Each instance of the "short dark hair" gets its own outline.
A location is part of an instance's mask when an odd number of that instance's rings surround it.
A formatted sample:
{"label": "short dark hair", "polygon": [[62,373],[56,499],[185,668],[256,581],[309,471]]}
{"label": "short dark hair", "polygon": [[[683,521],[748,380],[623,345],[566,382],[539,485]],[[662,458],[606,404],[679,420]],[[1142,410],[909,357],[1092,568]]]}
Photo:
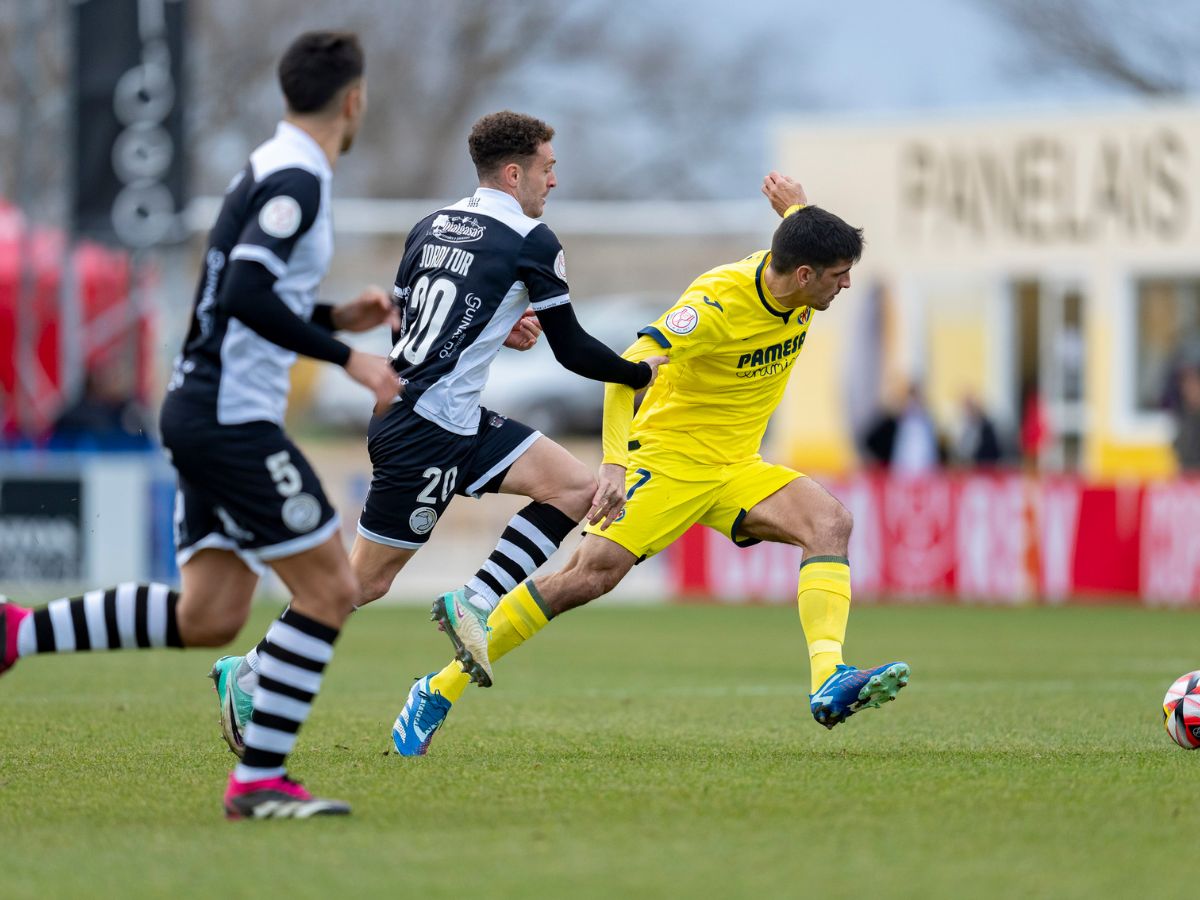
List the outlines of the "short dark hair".
{"label": "short dark hair", "polygon": [[356,33],[344,31],[312,31],[299,35],[286,50],[279,64],[278,73],[280,85],[290,111],[302,114],[324,111],[343,88],[362,77],[365,67],[363,51]]}
{"label": "short dark hair", "polygon": [[863,229],[851,226],[837,216],[817,206],[806,206],[784,219],[775,231],[771,248],[771,268],[781,274],[792,272],[804,264],[819,270],[843,262],[855,262],[860,258],[863,247]]}
{"label": "short dark hair", "polygon": [[508,110],[484,115],[474,124],[468,137],[469,151],[480,179],[490,177],[502,166],[512,161],[525,167],[540,145],[551,140],[555,133],[553,128],[540,119]]}

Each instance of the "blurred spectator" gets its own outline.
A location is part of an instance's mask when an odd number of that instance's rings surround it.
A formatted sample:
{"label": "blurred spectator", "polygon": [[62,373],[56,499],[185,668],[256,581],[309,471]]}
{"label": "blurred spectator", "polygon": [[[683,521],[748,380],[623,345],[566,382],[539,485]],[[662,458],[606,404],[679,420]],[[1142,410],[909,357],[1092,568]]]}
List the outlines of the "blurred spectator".
{"label": "blurred spectator", "polygon": [[49,445],[51,449],[77,449],[116,450],[139,449],[149,446],[151,442],[146,433],[144,415],[132,396],[131,379],[124,374],[124,367],[118,363],[100,364],[87,374],[82,394],[76,402],[64,410],[55,424]]}
{"label": "blurred spectator", "polygon": [[962,405],[962,415],[952,449],[952,456],[958,464],[968,466],[991,466],[999,463],[1003,455],[996,427],[975,396],[969,393],[964,395]]}
{"label": "blurred spectator", "polygon": [[1020,448],[1024,463],[1029,467],[1036,468],[1043,453],[1049,445],[1051,436],[1046,409],[1036,382],[1030,381],[1025,384],[1022,393],[1023,397],[1020,430]]}
{"label": "blurred spectator", "polygon": [[919,385],[913,384],[909,389],[906,403],[896,419],[894,439],[890,460],[891,468],[895,471],[908,474],[919,474],[935,469],[944,459],[944,454],[931,416],[926,405]]}
{"label": "blurred spectator", "polygon": [[1193,472],[1200,470],[1200,368],[1192,366],[1181,370],[1178,380],[1179,396],[1179,403],[1176,417],[1177,431],[1173,446],[1181,470]]}
{"label": "blurred spectator", "polygon": [[1162,386],[1159,396],[1159,407],[1177,414],[1182,414],[1185,408],[1184,389],[1183,383],[1186,377],[1200,369],[1200,336],[1193,333],[1178,340],[1166,364],[1166,373],[1160,376]]}
{"label": "blurred spectator", "polygon": [[895,439],[898,417],[897,413],[889,408],[883,407],[876,414],[869,424],[863,439],[864,454],[872,464],[886,468],[890,465]]}

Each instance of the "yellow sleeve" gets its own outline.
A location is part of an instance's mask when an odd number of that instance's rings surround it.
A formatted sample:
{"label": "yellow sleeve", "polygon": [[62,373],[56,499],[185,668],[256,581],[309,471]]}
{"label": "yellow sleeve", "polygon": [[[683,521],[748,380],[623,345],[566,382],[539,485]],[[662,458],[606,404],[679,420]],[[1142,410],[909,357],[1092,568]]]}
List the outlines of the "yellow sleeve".
{"label": "yellow sleeve", "polygon": [[719,284],[703,284],[698,280],[676,303],[655,321],[641,330],[638,334],[653,339],[661,352],[669,356],[673,362],[680,362],[688,358],[705,352],[728,339],[729,327],[724,306],[718,297]]}
{"label": "yellow sleeve", "polygon": [[[623,384],[608,383],[605,387],[602,440],[603,452],[603,463],[626,466],[628,459],[628,443],[634,412],[635,390]],[[665,354],[664,349],[650,336],[642,336],[622,354],[623,358],[632,362],[639,362],[651,357]]]}

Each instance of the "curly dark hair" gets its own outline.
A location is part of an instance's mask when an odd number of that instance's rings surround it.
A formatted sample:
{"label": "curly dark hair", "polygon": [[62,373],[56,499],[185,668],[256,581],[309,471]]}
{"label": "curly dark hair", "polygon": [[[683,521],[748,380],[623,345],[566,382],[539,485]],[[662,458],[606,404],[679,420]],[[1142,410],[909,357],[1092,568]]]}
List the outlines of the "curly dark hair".
{"label": "curly dark hair", "polygon": [[851,226],[834,214],[816,206],[807,206],[784,219],[773,236],[771,268],[781,274],[793,271],[803,264],[818,269],[845,262],[857,262],[863,251],[863,230]]}
{"label": "curly dark hair", "polygon": [[480,180],[485,179],[495,174],[500,167],[511,162],[516,162],[524,167],[535,153],[540,145],[551,140],[555,133],[553,128],[537,118],[507,110],[484,115],[474,124],[468,137],[469,150]]}

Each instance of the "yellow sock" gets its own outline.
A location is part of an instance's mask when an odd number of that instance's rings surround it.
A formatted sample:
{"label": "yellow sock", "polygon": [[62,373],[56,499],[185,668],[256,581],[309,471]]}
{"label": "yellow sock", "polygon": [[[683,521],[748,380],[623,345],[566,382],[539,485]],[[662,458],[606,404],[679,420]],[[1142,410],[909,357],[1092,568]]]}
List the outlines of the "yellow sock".
{"label": "yellow sock", "polygon": [[809,649],[812,689],[813,693],[833,673],[837,665],[843,663],[842,650],[847,626],[851,596],[850,572],[847,558],[834,556],[818,556],[805,559],[801,566],[798,587],[799,614]]}
{"label": "yellow sock", "polygon": [[[488,624],[491,629],[488,640],[489,659],[494,663],[543,628],[549,622],[544,606],[531,581],[526,581],[504,596],[488,618]],[[430,687],[452,703],[456,703],[471,680],[456,659],[452,661],[430,680]]]}

